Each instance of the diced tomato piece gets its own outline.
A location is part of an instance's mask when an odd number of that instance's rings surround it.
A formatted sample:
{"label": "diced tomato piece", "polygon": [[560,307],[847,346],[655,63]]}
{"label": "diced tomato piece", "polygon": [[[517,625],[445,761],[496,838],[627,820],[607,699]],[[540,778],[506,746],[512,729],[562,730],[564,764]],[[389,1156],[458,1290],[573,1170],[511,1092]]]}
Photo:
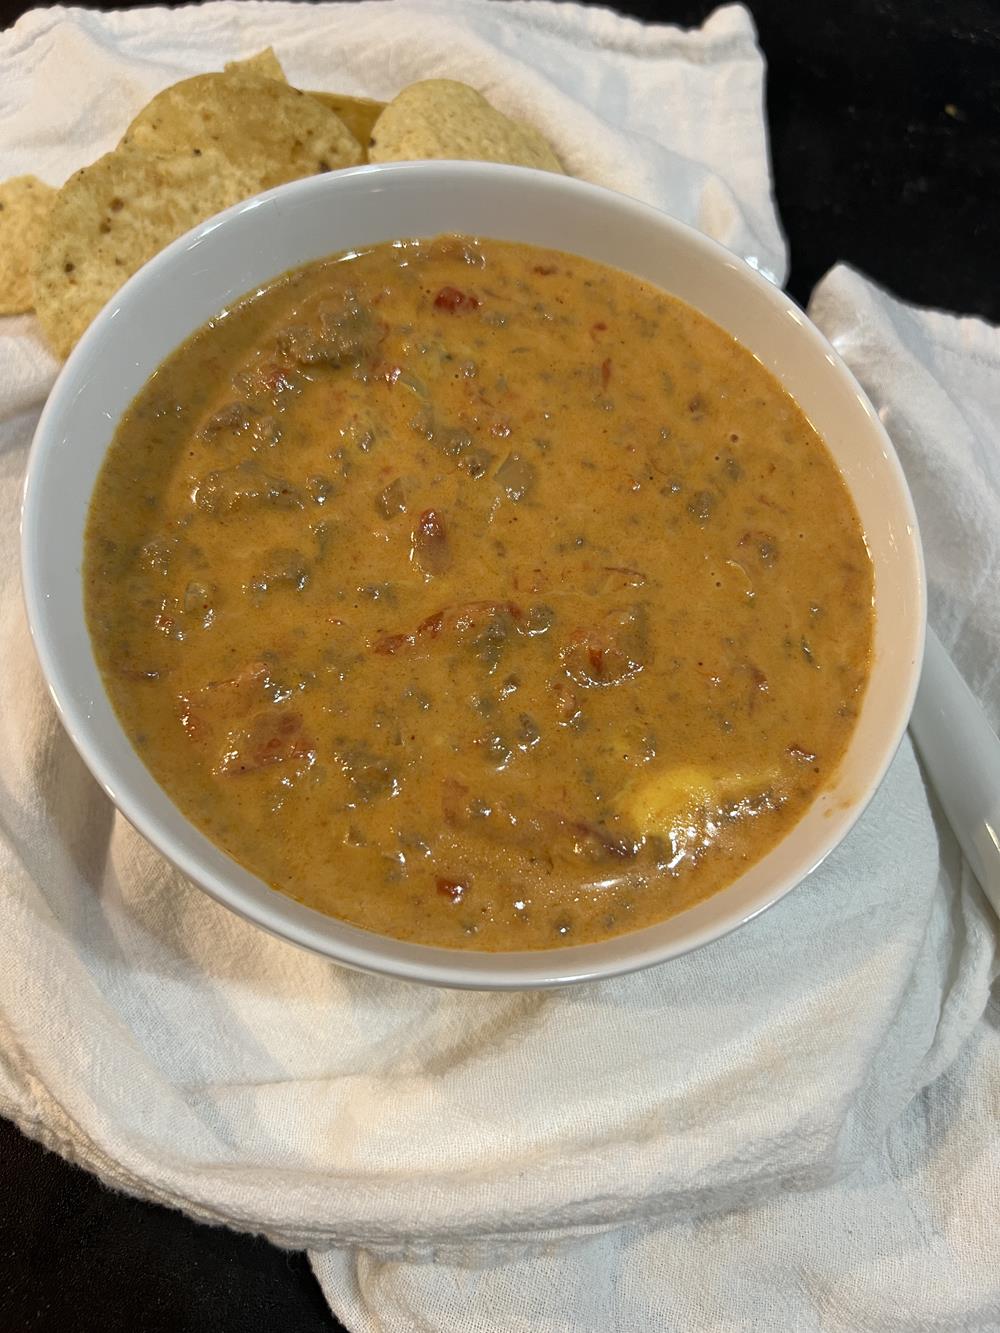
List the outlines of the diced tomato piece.
{"label": "diced tomato piece", "polygon": [[453,286],[445,286],[438,293],[434,301],[434,307],[451,313],[472,311],[478,308],[481,304],[478,298],[470,293],[465,293]]}
{"label": "diced tomato piece", "polygon": [[295,759],[308,759],[314,752],[313,742],[302,736],[303,719],[300,713],[272,708],[253,718],[250,723],[229,733],[224,752],[216,770],[219,774],[238,775],[253,773],[271,765]]}
{"label": "diced tomato piece", "polygon": [[382,655],[393,655],[405,646],[414,644],[413,637],[402,633],[382,635],[373,645],[373,652]]}
{"label": "diced tomato piece", "polygon": [[515,601],[491,601],[483,600],[464,603],[444,608],[424,618],[411,633],[400,633],[381,635],[372,645],[373,651],[382,655],[393,655],[402,649],[415,647],[419,641],[429,639],[433,640],[442,635],[463,634],[477,628],[486,621],[499,616],[509,616],[518,632],[522,632],[525,619],[524,609]]}
{"label": "diced tomato piece", "polygon": [[441,877],[437,877],[436,882],[437,893],[447,897],[454,903],[460,903],[468,889],[468,885],[460,881]]}

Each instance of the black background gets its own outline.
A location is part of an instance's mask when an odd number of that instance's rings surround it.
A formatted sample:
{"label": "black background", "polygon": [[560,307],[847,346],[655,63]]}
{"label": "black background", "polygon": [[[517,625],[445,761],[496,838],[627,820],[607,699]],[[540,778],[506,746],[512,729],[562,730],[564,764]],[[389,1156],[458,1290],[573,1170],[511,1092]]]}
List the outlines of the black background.
{"label": "black background", "polygon": [[[1000,321],[1000,0],[749,0],[768,65],[768,113],[777,200],[791,249],[790,292],[803,305],[817,279],[836,261],[845,260],[907,300]],[[300,1333],[341,1328],[330,1315],[304,1255],[285,1253],[260,1240],[197,1224],[177,1213],[115,1194],[0,1121],[0,1333],[28,1330],[252,1333],[281,1327]],[[615,6],[639,17],[690,25],[702,22],[714,6],[709,2],[633,3]],[[27,6],[0,0],[0,19],[5,27]]]}

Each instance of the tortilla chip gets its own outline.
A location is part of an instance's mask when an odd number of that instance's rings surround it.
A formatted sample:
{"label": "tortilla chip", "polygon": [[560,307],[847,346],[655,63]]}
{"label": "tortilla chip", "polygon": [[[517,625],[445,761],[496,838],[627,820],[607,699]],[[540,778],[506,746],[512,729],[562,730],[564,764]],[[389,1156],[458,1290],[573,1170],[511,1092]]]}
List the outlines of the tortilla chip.
{"label": "tortilla chip", "polygon": [[403,89],[382,113],[374,127],[368,155],[371,162],[427,159],[459,159],[487,161],[534,167],[560,173],[564,170],[548,143],[533,126],[511,120],[494,109],[477,91],[459,82],[441,79],[418,82]]}
{"label": "tortilla chip", "polygon": [[259,190],[312,174],[361,162],[361,151],[352,134],[333,112],[308,95],[274,79],[241,73],[199,75],[166,88],[136,115],[120,144],[157,154],[188,153],[195,149],[216,151],[238,168],[248,168],[260,181]]}
{"label": "tortilla chip", "polygon": [[380,115],[385,109],[386,103],[365,98],[326,92],[310,91],[308,95],[319,101],[337,115],[344,123],[361,146],[366,156],[374,125]]}
{"label": "tortilla chip", "polygon": [[33,305],[31,273],[35,251],[56,191],[31,174],[0,182],[0,316],[29,311]]}
{"label": "tortilla chip", "polygon": [[227,62],[224,67],[225,73],[238,73],[270,78],[279,82],[288,83],[287,77],[272,47],[269,46],[249,57],[239,60]]}
{"label": "tortilla chip", "polygon": [[259,190],[261,183],[211,150],[164,157],[121,147],[73,175],[57,193],[39,242],[33,276],[35,305],[46,338],[56,355],[66,356],[97,313],[129,276],[171,241],[201,221]]}

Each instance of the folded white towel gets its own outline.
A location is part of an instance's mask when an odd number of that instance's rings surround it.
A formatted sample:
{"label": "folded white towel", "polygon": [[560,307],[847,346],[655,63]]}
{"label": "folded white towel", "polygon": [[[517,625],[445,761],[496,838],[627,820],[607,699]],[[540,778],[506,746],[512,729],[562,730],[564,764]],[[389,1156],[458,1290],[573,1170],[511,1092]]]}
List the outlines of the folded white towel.
{"label": "folded white towel", "polygon": [[[858,1179],[914,1097],[952,1063],[985,1008],[994,949],[992,926],[946,832],[937,827],[908,741],[862,822],[819,872],[758,922],[697,954],[642,975],[555,993],[507,996],[446,993],[349,973],[247,926],[184,881],[115,815],[55,721],[26,635],[16,569],[17,503],[27,444],[54,366],[26,318],[0,323],[0,613],[6,667],[0,717],[0,1113],[118,1187],[295,1245],[309,1245],[334,1306],[356,1328],[501,1329],[643,1327],[638,1308],[686,1311],[649,1327],[723,1327],[710,1302],[718,1294],[731,1327],[786,1326],[756,1257],[716,1274],[714,1249],[687,1244],[698,1217],[780,1206],[779,1195]],[[443,0],[308,6],[228,1],[192,9],[100,14],[69,10],[36,11],[0,37],[0,176],[31,170],[54,182],[114,143],[130,113],[160,85],[273,42],[295,83],[387,97],[416,77],[465,77],[505,110],[542,124],[571,171],[666,207],[780,277],[784,253],[769,196],[761,95],[763,67],[745,11],[727,7],[691,34],[566,5]],[[984,492],[981,509],[962,503],[962,520],[1000,529],[997,494],[975,480],[985,465],[967,441],[934,478],[934,506],[948,525],[952,495]],[[972,676],[997,622],[955,577],[951,613],[966,617],[961,660]],[[927,422],[937,431],[952,383],[934,362]],[[665,1266],[647,1249],[671,1222],[677,1226],[677,1261]],[[552,1244],[590,1236],[585,1247],[551,1268],[537,1266]],[[613,1287],[596,1279],[606,1246],[622,1256]],[[729,1221],[733,1254],[756,1212]],[[496,1263],[490,1290],[466,1266]],[[783,1233],[775,1230],[768,1263],[780,1264]],[[927,1272],[939,1241],[925,1227]],[[984,407],[983,440],[998,439]]]}

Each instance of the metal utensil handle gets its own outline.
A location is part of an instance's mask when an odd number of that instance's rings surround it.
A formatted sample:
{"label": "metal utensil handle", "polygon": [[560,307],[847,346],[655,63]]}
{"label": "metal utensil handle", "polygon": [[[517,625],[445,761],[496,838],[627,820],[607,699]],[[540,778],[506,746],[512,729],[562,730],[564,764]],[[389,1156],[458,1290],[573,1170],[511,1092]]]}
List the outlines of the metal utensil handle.
{"label": "metal utensil handle", "polygon": [[995,911],[1000,917],[1000,741],[991,728],[980,705],[933,631],[928,628],[922,674],[910,723],[911,732],[945,812],[965,856]]}

